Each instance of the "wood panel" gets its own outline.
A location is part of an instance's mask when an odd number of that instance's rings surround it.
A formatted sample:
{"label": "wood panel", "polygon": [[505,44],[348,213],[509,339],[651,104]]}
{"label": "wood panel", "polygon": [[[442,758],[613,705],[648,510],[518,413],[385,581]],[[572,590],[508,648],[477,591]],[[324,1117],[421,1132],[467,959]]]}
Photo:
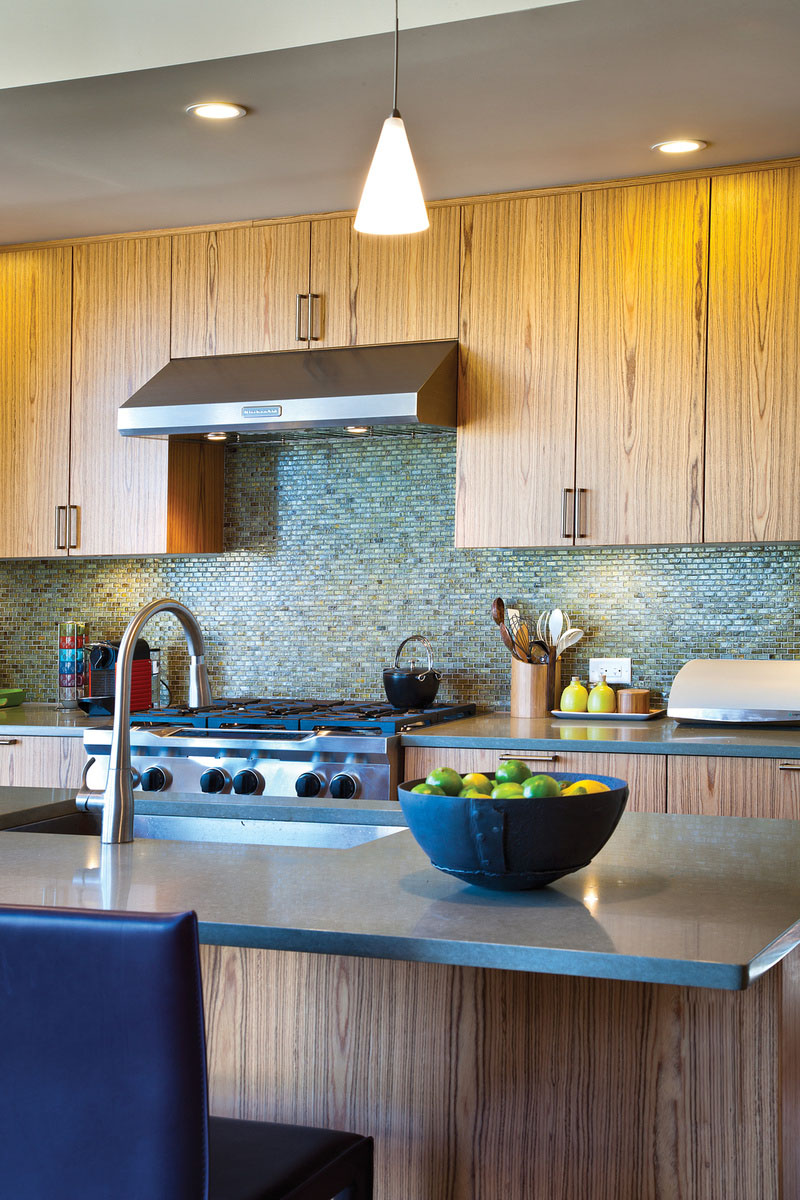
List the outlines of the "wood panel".
{"label": "wood panel", "polygon": [[568,545],[572,539],[562,537],[562,493],[574,486],[575,408],[580,199],[573,195],[469,206],[463,214],[460,382],[455,537],[457,547]]}
{"label": "wood panel", "polygon": [[0,525],[0,557],[61,556],[67,552],[56,548],[56,506],[68,503],[70,396],[71,247],[44,250],[12,252],[0,257],[0,478],[3,482],[5,515]]}
{"label": "wood panel", "polygon": [[167,506],[167,552],[172,553],[200,553],[221,551],[223,547],[224,503],[224,445],[218,442],[179,440],[171,439],[169,444]]}
{"label": "wood panel", "polygon": [[578,430],[576,480],[584,495],[581,545],[699,542],[702,536],[706,298],[709,186],[707,178],[591,192],[583,197],[581,232],[581,287],[578,366]]}
{"label": "wood panel", "polygon": [[677,755],[668,757],[668,812],[767,818],[800,819],[800,763],[782,763],[776,759]]}
{"label": "wood panel", "polygon": [[458,338],[458,313],[460,208],[454,206],[430,210],[430,229],[419,234],[386,238],[355,233],[351,217],[312,222],[311,249],[311,291],[320,297],[315,321],[318,346],[341,346]]}
{"label": "wood panel", "polygon": [[782,170],[730,176],[713,180],[710,274],[707,423],[706,542],[800,539],[800,494],[794,482],[800,451],[800,424],[797,419],[800,379],[800,166]]}
{"label": "wood panel", "polygon": [[172,357],[186,357],[306,348],[308,342],[296,338],[296,295],[308,293],[310,225],[307,221],[176,235],[173,240],[172,317]]}
{"label": "wood panel", "polygon": [[75,247],[74,273],[72,465],[71,502],[80,509],[79,555],[163,553],[167,547],[167,498],[168,450],[167,440],[121,436],[117,430],[117,411],[120,405],[169,360],[170,239],[166,238],[99,243]]}
{"label": "wood panel", "polygon": [[624,778],[629,784],[629,798],[627,806],[628,811],[666,812],[666,755],[581,752],[543,751],[540,755],[533,751],[519,750],[428,748],[408,747],[404,750],[403,777],[409,779],[424,777],[436,766],[450,766],[461,773],[495,771],[502,756],[519,758],[527,764],[533,772],[577,772]]}
{"label": "wood panel", "polygon": [[220,1115],[320,1124],[372,1134],[376,1140],[376,1200],[622,1200],[794,1200],[795,1192],[780,1190],[781,1157],[787,1179],[798,1138],[782,1116],[781,1052],[797,1039],[797,974],[778,967],[740,993],[397,962],[202,946],[212,1111]]}
{"label": "wood panel", "polygon": [[[82,772],[86,757],[82,737],[28,736],[17,737],[0,733],[0,786],[60,788],[76,788],[80,785]],[[11,744],[3,744],[7,739]]]}

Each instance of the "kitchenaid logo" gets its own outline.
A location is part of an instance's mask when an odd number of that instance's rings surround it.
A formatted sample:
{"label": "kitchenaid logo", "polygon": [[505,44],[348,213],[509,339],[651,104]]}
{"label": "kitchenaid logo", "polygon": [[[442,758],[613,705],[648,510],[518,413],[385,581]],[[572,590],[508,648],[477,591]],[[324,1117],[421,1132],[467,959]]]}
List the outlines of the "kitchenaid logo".
{"label": "kitchenaid logo", "polygon": [[242,407],[241,412],[242,418],[261,418],[278,417],[282,415],[282,406],[278,405],[247,405]]}

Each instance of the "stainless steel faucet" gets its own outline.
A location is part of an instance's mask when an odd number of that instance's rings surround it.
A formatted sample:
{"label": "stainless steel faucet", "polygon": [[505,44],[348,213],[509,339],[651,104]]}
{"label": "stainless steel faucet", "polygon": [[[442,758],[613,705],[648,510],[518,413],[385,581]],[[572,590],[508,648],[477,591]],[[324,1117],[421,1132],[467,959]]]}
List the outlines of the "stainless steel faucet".
{"label": "stainless steel faucet", "polygon": [[[130,732],[130,694],[134,648],[143,628],[150,618],[159,612],[169,612],[176,616],[183,627],[190,655],[189,706],[196,707],[211,704],[211,696],[205,663],[205,650],[203,636],[196,618],[186,606],[172,599],[155,600],[142,608],[129,623],[121,640],[116,663],[114,718],[107,781],[104,791],[92,791],[82,786],[76,797],[77,808],[89,811],[102,811],[101,841],[105,843],[132,842],[134,808],[131,772]],[[87,772],[92,760],[84,768],[84,784]]]}

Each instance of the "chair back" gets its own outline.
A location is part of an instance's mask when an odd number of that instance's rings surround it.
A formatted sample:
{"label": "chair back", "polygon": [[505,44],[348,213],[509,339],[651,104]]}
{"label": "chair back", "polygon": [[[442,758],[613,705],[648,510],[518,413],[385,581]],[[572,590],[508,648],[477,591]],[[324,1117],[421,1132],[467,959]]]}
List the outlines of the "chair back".
{"label": "chair back", "polygon": [[0,1190],[5,1197],[34,1200],[206,1200],[208,1183],[208,1121],[204,1026],[196,914],[150,914],[0,906]]}

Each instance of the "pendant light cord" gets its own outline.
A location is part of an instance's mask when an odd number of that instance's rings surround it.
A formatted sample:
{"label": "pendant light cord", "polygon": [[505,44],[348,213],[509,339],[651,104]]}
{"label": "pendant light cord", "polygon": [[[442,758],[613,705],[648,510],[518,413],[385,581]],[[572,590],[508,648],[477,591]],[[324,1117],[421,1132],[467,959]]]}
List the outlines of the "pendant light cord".
{"label": "pendant light cord", "polygon": [[395,0],[395,27],[394,50],[394,72],[392,117],[399,117],[400,115],[397,105],[398,85],[398,62],[399,40],[399,23],[398,8],[399,0]]}

